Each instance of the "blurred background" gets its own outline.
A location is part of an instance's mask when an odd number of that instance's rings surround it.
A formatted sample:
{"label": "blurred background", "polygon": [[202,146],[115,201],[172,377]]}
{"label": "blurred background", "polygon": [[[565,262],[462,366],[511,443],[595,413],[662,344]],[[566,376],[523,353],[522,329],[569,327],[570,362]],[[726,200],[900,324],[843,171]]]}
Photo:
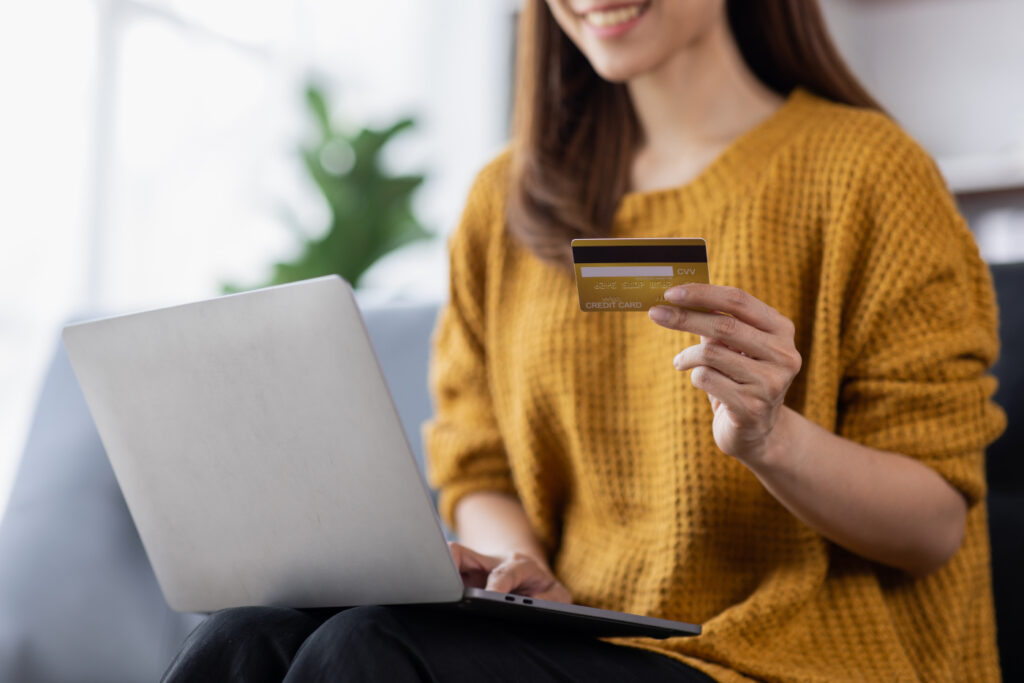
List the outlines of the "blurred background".
{"label": "blurred background", "polygon": [[[324,251],[362,231],[377,240],[346,265],[366,301],[441,300],[446,292],[445,236],[455,224],[475,171],[503,147],[509,124],[514,24],[518,0],[36,0],[0,4],[0,511],[6,500],[46,366],[57,345],[60,326],[74,316],[126,312],[221,294],[309,273]],[[1024,260],[1024,4],[1013,0],[821,0],[834,37],[852,67],[888,110],[935,156],[989,261]]]}

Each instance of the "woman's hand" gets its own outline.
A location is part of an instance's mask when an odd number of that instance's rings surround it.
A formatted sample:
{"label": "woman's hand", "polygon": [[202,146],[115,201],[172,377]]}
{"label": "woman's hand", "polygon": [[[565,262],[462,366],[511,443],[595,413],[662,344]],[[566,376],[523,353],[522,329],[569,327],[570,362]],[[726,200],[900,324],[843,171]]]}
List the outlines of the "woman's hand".
{"label": "woman's hand", "polygon": [[510,593],[571,604],[571,596],[568,590],[557,580],[549,569],[530,556],[522,553],[513,553],[502,557],[486,555],[476,552],[457,542],[449,542],[449,548],[466,586],[506,593]]}
{"label": "woman's hand", "polygon": [[790,320],[771,307],[740,289],[708,284],[690,284],[670,288],[664,295],[670,303],[707,309],[710,313],[668,306],[656,306],[649,311],[650,319],[663,326],[700,335],[701,343],[682,350],[674,359],[676,370],[692,370],[691,383],[708,394],[714,414],[713,431],[716,443],[722,451],[748,464],[754,463],[764,457],[781,412],[786,392],[801,366],[801,358],[794,345],[794,325]]}

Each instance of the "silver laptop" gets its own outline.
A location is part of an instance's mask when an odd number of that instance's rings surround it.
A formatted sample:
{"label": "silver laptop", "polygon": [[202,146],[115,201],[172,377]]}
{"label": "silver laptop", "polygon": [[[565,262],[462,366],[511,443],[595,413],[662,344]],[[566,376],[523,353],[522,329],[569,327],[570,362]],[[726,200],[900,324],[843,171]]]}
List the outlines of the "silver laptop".
{"label": "silver laptop", "polygon": [[349,285],[333,276],[167,308],[72,325],[63,330],[64,343],[128,506],[168,604],[176,610],[203,612],[244,605],[307,607],[432,603],[596,635],[685,636],[701,632],[695,625],[464,587],[450,554],[430,496],[405,435]]}

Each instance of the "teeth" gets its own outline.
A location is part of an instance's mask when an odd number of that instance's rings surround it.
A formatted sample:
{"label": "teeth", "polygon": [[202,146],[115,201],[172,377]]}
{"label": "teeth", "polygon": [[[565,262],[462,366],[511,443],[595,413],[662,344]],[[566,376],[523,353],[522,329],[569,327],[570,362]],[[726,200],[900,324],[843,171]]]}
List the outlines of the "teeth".
{"label": "teeth", "polygon": [[607,10],[586,12],[585,17],[587,22],[597,27],[606,27],[613,26],[624,23],[640,15],[642,8],[636,4],[632,6],[618,8]]}

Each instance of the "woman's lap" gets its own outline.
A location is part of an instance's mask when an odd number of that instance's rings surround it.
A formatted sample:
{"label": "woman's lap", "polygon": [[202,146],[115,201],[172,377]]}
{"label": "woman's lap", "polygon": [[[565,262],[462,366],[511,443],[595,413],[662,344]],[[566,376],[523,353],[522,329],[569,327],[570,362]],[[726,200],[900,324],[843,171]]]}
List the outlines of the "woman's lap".
{"label": "woman's lap", "polygon": [[164,678],[165,683],[206,680],[311,682],[322,681],[464,681],[656,681],[661,680],[705,682],[712,680],[682,663],[656,653],[609,644],[599,640],[540,631],[436,607],[418,606],[373,606],[340,611],[267,608],[242,608],[220,612],[207,619],[191,634]]}

